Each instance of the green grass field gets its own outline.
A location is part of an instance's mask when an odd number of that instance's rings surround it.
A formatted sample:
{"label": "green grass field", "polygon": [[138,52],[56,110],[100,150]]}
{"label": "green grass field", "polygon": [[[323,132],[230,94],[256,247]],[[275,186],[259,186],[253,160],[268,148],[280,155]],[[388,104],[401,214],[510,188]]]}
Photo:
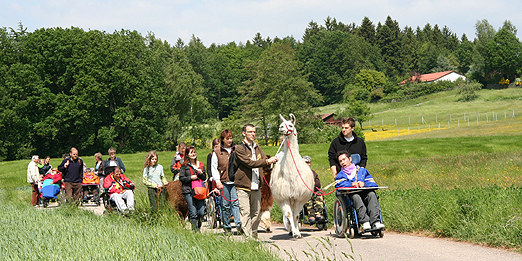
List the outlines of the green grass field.
{"label": "green grass field", "polygon": [[[369,158],[367,167],[380,185],[390,188],[379,193],[385,223],[388,230],[419,233],[514,249],[522,252],[522,122],[521,89],[482,90],[478,101],[467,104],[456,104],[452,91],[401,103],[373,105],[381,112],[372,121],[391,117],[402,115],[413,117],[452,113],[467,108],[482,108],[486,111],[500,111],[512,108],[517,111],[516,118],[482,122],[475,126],[444,129],[418,134],[401,136],[385,140],[367,142]],[[141,182],[141,172],[146,152],[120,155],[125,164],[129,178],[136,183],[137,214],[130,218],[123,218],[117,215],[98,217],[89,212],[70,207],[42,211],[30,207],[30,188],[26,182],[26,170],[29,159],[21,161],[0,162],[0,213],[3,222],[9,229],[0,230],[0,259],[63,259],[88,257],[95,260],[106,258],[122,260],[127,259],[141,259],[150,257],[197,260],[237,260],[239,252],[242,260],[272,260],[277,258],[255,242],[238,243],[221,236],[196,234],[184,229],[180,221],[168,211],[153,215],[149,212],[145,186]],[[333,178],[329,170],[327,155],[329,144],[300,144],[300,154],[313,157],[312,167],[319,173],[323,187],[332,182]],[[159,162],[167,170],[174,152],[159,152]],[[88,240],[101,247],[99,251],[83,251],[77,243]],[[79,152],[89,168],[94,166],[94,157]],[[49,244],[37,244],[33,242],[45,242],[47,237],[52,238],[60,248],[58,252]],[[280,210],[276,205],[272,211],[274,221],[281,221]],[[333,194],[326,197],[330,215],[335,197]],[[205,162],[209,150],[201,149],[198,158]],[[278,147],[262,147],[266,153],[274,155]],[[425,111],[417,108],[419,103],[434,105]],[[56,167],[61,160],[51,159],[51,164]],[[221,249],[219,256],[214,257],[216,247]]]}

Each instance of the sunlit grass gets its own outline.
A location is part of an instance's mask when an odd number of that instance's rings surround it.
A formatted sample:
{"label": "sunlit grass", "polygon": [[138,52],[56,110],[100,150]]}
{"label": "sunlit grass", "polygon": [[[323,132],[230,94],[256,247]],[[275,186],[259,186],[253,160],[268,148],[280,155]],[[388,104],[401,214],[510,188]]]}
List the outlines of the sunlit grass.
{"label": "sunlit grass", "polygon": [[[266,251],[262,245],[256,242],[250,241],[242,243],[216,235],[195,233],[177,226],[160,222],[144,222],[138,218],[128,218],[117,215],[99,217],[89,212],[66,206],[56,209],[39,210],[9,203],[0,202],[0,218],[5,229],[0,230],[0,260],[159,260],[277,260],[276,256]],[[147,221],[153,219],[148,216]]]}

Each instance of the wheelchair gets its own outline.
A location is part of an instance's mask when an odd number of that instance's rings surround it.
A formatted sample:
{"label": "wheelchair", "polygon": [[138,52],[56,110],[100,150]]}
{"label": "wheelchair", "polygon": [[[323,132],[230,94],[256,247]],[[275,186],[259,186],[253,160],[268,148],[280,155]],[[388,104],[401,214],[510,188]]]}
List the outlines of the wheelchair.
{"label": "wheelchair", "polygon": [[208,198],[206,199],[205,216],[209,228],[214,229],[222,226],[221,219],[222,221],[221,210],[221,197],[214,194],[215,193],[210,193]]}
{"label": "wheelchair", "polygon": [[[380,188],[388,188],[386,187],[370,187],[366,188],[351,188],[337,189],[336,194],[337,200],[334,202],[333,217],[335,232],[336,236],[343,237],[346,235],[351,239],[364,233],[370,232],[372,236],[378,236],[382,238],[384,235],[384,228],[364,230],[359,229],[360,224],[357,216],[357,212],[354,206],[354,203],[350,197],[350,195],[364,190],[375,191]],[[360,161],[360,154],[351,154],[353,164],[358,165]],[[380,205],[380,203],[378,208],[379,212],[379,220],[382,224],[383,222]],[[379,199],[378,194],[376,199]]]}
{"label": "wheelchair", "polygon": [[300,226],[303,224],[311,225],[315,225],[317,227],[319,231],[328,229],[327,228],[327,224],[329,223],[327,210],[326,203],[323,199],[323,210],[321,214],[323,218],[322,220],[313,222],[310,222],[308,218],[309,214],[307,209],[303,206],[303,207],[299,214],[299,220]]}
{"label": "wheelchair", "polygon": [[[336,193],[337,198],[334,204],[333,215],[334,224],[335,230],[335,234],[340,237],[344,237],[346,235],[351,239],[364,233],[370,232],[372,236],[377,236],[382,238],[384,235],[384,228],[376,229],[363,230],[359,229],[360,224],[358,219],[356,210],[354,204],[349,195],[361,191],[361,189],[350,189],[346,190],[338,190]],[[380,205],[379,206],[379,219],[382,224],[383,222]],[[378,188],[366,188],[373,191]]]}
{"label": "wheelchair", "polygon": [[[110,200],[110,197],[108,189],[104,189],[103,193],[100,196],[101,200],[103,203],[105,209],[104,214],[113,212],[116,210],[120,215],[120,210],[119,212],[116,203],[112,200]],[[136,205],[136,200],[134,200],[134,205]],[[124,199],[125,201],[126,203],[126,199]]]}
{"label": "wheelchair", "polygon": [[219,228],[217,227],[222,227],[222,217],[221,202],[222,198],[218,195],[216,195],[212,189],[215,188],[215,183],[209,179],[206,183],[207,187],[211,191],[208,196],[205,200],[205,218],[207,222],[208,227],[212,229]]}
{"label": "wheelchair", "polygon": [[94,203],[97,207],[101,205],[100,195],[98,184],[82,184],[82,190],[80,193],[80,205],[84,206],[90,202]]}

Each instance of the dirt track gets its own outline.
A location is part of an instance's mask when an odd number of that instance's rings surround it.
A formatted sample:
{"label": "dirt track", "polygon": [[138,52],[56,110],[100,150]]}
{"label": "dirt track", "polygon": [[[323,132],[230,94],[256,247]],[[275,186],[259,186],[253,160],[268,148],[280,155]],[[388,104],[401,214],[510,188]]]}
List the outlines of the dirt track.
{"label": "dirt track", "polygon": [[[476,261],[483,260],[522,261],[522,254],[506,250],[480,246],[462,242],[456,242],[451,240],[408,235],[390,232],[386,231],[383,238],[375,238],[369,235],[350,240],[336,237],[333,230],[319,231],[314,227],[303,226],[302,232],[303,238],[294,240],[281,225],[274,225],[270,234],[259,229],[259,240],[264,243],[271,251],[278,252],[280,257],[286,260],[353,260],[348,256],[352,256],[354,260],[449,260]],[[87,206],[83,208],[94,212],[98,215],[103,215],[103,205],[99,207]],[[205,223],[201,232],[214,233],[222,233],[222,229],[208,229]],[[234,235],[234,239],[243,240],[242,236]],[[353,248],[352,253],[350,242]]]}

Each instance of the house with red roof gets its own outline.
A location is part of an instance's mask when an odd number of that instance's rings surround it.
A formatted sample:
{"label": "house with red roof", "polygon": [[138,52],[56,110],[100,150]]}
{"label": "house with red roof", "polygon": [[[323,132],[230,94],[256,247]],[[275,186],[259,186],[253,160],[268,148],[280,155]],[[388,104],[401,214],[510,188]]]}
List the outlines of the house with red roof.
{"label": "house with red roof", "polygon": [[403,81],[399,84],[403,85],[409,82],[423,82],[427,83],[441,81],[454,81],[460,78],[466,81],[466,77],[452,70],[453,71],[448,71],[432,73],[428,74],[416,74],[409,79]]}

